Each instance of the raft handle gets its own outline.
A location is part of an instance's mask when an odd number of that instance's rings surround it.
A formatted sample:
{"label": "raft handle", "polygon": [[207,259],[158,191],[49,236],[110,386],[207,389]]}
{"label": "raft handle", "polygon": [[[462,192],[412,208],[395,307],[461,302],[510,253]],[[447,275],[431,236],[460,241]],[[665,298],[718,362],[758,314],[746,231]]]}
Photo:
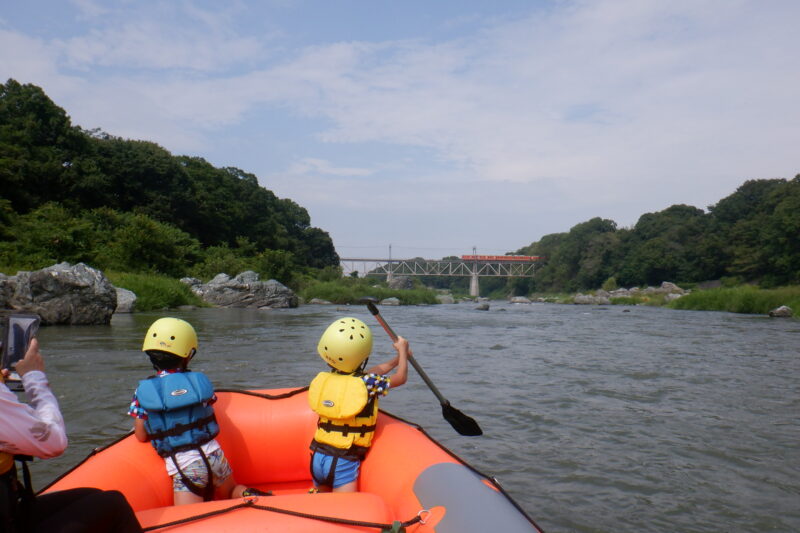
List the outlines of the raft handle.
{"label": "raft handle", "polygon": [[[426,524],[426,520],[427,518],[431,513],[431,511],[427,509],[423,509],[418,512],[417,516],[419,519],[419,523],[424,524]],[[427,514],[426,515],[426,519],[422,517],[423,513]]]}

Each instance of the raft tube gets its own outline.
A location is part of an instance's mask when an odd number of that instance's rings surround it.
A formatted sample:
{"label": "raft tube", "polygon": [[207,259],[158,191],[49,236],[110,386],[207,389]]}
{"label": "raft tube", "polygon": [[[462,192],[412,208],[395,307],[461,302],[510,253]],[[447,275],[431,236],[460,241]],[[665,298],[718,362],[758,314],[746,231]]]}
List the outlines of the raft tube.
{"label": "raft tube", "polygon": [[358,493],[307,493],[312,484],[309,471],[309,445],[316,427],[317,416],[308,408],[306,388],[251,391],[218,390],[215,411],[221,430],[217,439],[233,469],[237,483],[274,493],[270,496],[219,500],[174,507],[172,487],[162,459],[149,443],[141,443],[131,434],[93,452],[88,458],[45,488],[44,493],[83,486],[123,492],[143,526],[146,530],[208,532],[345,532],[406,531],[410,533],[531,532],[541,530],[493,479],[483,475],[429,437],[420,427],[380,411],[374,443],[361,468]]}

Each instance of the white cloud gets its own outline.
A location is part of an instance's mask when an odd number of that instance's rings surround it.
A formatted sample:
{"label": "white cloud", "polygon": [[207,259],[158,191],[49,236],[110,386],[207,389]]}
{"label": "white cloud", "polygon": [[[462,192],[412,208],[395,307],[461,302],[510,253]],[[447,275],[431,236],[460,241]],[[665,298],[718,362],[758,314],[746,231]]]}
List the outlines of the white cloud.
{"label": "white cloud", "polygon": [[173,19],[141,18],[137,17],[133,20],[120,20],[110,25],[93,29],[83,35],[55,42],[62,52],[66,65],[79,70],[87,70],[99,67],[118,69],[126,68],[162,71],[178,71],[165,73],[169,79],[185,71],[195,71],[205,73],[217,71],[228,71],[233,65],[252,62],[266,53],[261,43],[254,37],[239,37],[230,29],[203,17],[201,23],[190,25],[176,24]]}
{"label": "white cloud", "polygon": [[[84,16],[97,15],[87,29],[70,38],[47,40],[0,28],[0,74],[39,84],[82,125],[124,136],[151,139],[176,152],[213,153],[217,132],[253,118],[266,129],[281,128],[272,121],[274,109],[319,121],[305,143],[293,144],[286,174],[276,180],[283,195],[319,206],[334,202],[329,190],[358,186],[361,195],[347,197],[348,206],[382,206],[399,211],[403,201],[419,211],[457,204],[472,206],[514,194],[514,200],[540,201],[537,190],[553,205],[567,205],[592,217],[603,209],[638,213],[682,202],[703,207],[732,192],[745,178],[791,176],[797,171],[796,142],[800,120],[798,66],[800,4],[792,1],[695,0],[562,1],[515,20],[497,18],[477,32],[446,41],[331,42],[273,51],[285,43],[269,32],[258,37],[237,31],[249,11],[240,4],[211,11],[186,3],[162,3],[154,10],[128,3],[110,14],[97,12],[98,3],[80,0]],[[364,163],[315,152],[319,142],[355,146],[420,147],[430,159],[430,171],[410,175],[397,160],[373,161],[369,149],[363,149]],[[423,198],[380,187],[387,178],[400,187],[423,187],[428,192]],[[269,176],[278,170],[269,168],[259,174]],[[453,182],[471,183],[461,190]],[[479,192],[490,186],[492,195]]]}
{"label": "white cloud", "polygon": [[367,176],[373,173],[371,169],[351,167],[338,167],[325,160],[313,158],[306,158],[293,164],[289,169],[288,174],[295,176],[304,176],[309,174],[318,175],[349,176]]}

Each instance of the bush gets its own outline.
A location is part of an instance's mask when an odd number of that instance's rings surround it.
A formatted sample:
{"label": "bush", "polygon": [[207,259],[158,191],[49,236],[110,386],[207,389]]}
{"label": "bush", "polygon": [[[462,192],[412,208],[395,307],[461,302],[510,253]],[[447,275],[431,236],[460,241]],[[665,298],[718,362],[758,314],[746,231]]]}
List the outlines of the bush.
{"label": "bush", "polygon": [[773,289],[761,289],[751,286],[742,286],[734,288],[722,288],[693,292],[670,303],[669,306],[676,309],[711,310],[753,314],[766,314],[771,310],[782,305],[787,305],[797,312],[800,308],[800,287],[796,286]]}
{"label": "bush", "polygon": [[137,298],[135,306],[135,311],[143,312],[168,308],[175,308],[183,305],[208,306],[202,300],[193,293],[187,285],[179,281],[165,276],[127,273],[105,272],[106,275],[113,285],[130,290],[136,294]]}
{"label": "bush", "polygon": [[617,289],[618,289],[618,284],[616,278],[612,276],[605,281],[602,286],[602,289],[609,292],[613,291]]}
{"label": "bush", "polygon": [[300,295],[307,301],[316,298],[329,301],[338,304],[358,304],[366,297],[375,298],[379,300],[392,297],[398,298],[403,305],[433,304],[437,303],[435,291],[424,288],[420,288],[408,290],[398,290],[390,289],[384,285],[379,285],[374,280],[345,277],[334,281],[312,281],[306,284],[300,291]]}

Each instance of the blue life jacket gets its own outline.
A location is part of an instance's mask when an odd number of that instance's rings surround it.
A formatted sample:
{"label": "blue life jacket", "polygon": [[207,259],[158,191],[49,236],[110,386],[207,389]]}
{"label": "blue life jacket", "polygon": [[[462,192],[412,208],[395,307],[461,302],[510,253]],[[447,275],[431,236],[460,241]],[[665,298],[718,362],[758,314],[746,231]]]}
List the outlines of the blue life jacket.
{"label": "blue life jacket", "polygon": [[204,404],[214,396],[213,386],[204,374],[186,371],[150,378],[140,381],[136,394],[140,405],[147,411],[148,417],[145,422],[147,432],[155,449],[161,456],[166,457],[177,452],[195,448],[213,439],[219,432],[219,427],[216,421],[213,406]]}

